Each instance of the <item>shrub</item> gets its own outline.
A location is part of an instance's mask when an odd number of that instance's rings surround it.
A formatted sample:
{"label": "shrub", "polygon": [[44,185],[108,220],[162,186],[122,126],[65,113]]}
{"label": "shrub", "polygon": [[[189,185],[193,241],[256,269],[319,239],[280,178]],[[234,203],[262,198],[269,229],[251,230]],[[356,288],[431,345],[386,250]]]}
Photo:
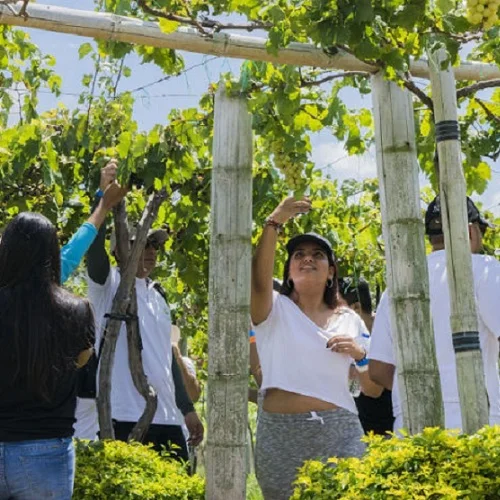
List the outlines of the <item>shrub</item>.
{"label": "shrub", "polygon": [[93,442],[75,440],[77,459],[74,494],[73,499],[80,500],[111,500],[146,499],[199,500],[204,499],[204,481],[198,476],[189,477],[184,466],[166,455],[161,455],[149,447],[138,443],[129,443],[107,440]]}
{"label": "shrub", "polygon": [[369,500],[390,499],[412,500],[427,499],[446,499],[491,500],[500,498],[500,426],[483,428],[475,435],[460,435],[456,432],[432,428],[425,429],[422,434],[409,437],[385,439],[379,436],[373,436],[368,439],[369,447],[364,457],[360,459],[329,459],[333,467],[316,461],[309,461],[300,469],[292,500],[319,499]]}

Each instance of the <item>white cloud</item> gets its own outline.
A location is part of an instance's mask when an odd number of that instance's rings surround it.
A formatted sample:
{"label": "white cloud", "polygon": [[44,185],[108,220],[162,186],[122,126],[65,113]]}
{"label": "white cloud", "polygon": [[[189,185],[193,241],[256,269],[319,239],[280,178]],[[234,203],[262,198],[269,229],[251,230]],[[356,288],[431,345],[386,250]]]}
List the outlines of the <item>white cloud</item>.
{"label": "white cloud", "polygon": [[335,142],[331,142],[325,142],[313,147],[312,159],[317,168],[321,169],[325,175],[327,175],[333,179],[337,179],[341,181],[350,178],[360,179],[368,178],[372,178],[377,176],[375,152],[373,147],[363,155],[353,155],[349,156],[344,147],[343,143]]}

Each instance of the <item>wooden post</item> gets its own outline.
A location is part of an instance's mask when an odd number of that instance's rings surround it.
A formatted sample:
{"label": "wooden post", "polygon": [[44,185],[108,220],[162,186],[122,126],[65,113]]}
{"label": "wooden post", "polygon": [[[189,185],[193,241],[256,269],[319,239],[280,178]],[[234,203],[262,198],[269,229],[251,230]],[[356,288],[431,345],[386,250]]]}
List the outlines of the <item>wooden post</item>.
{"label": "wooden post", "polygon": [[455,79],[445,49],[440,49],[428,53],[434,108],[434,113],[439,164],[440,201],[445,245],[451,314],[450,320],[456,357],[457,377],[462,417],[462,428],[465,433],[473,433],[488,423],[488,408],[482,356],[480,348],[476,307],[473,286],[472,264],[468,228],[465,180],[462,167],[457,108]]}
{"label": "wooden post", "polygon": [[396,346],[397,378],[403,412],[403,425],[412,434],[422,431],[424,427],[443,426],[443,407],[430,310],[428,272],[424,241],[424,231],[419,200],[418,168],[415,139],[413,107],[409,92],[398,87],[395,83],[384,80],[382,74],[376,74],[372,79],[378,174],[387,270],[387,279],[391,316],[391,326]]}
{"label": "wooden post", "polygon": [[209,281],[209,348],[207,406],[208,429],[206,475],[207,481],[206,500],[244,500],[246,488],[246,470],[247,403],[249,354],[248,333],[250,326],[250,283],[252,212],[252,134],[251,117],[247,110],[246,100],[242,97],[228,96],[222,84],[216,95],[215,106],[211,203],[211,229]]}

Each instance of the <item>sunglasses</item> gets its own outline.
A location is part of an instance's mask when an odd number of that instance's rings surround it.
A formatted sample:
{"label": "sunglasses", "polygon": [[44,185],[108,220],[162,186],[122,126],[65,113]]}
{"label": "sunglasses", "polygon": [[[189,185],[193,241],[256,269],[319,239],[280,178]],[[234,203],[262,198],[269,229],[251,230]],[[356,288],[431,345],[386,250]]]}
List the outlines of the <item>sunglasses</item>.
{"label": "sunglasses", "polygon": [[[153,238],[146,240],[146,244],[145,247],[146,249],[151,248],[153,248],[158,251],[163,249],[164,248],[164,244],[160,242]],[[135,240],[130,240],[130,244],[131,246],[133,245]]]}
{"label": "sunglasses", "polygon": [[158,251],[163,249],[164,248],[164,244],[153,238],[148,240],[147,239],[145,248],[153,248]]}

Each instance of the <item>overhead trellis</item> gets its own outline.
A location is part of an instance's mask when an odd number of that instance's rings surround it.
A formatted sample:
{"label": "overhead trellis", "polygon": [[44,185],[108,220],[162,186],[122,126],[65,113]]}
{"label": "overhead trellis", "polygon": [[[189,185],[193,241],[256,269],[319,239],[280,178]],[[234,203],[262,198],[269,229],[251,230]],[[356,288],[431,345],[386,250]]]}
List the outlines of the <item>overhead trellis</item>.
{"label": "overhead trellis", "polygon": [[[114,14],[66,8],[48,5],[29,4],[24,14],[20,14],[26,2],[20,1],[16,3],[0,3],[0,24],[16,26],[84,36],[105,40],[145,45],[161,48],[166,48],[233,58],[329,69],[339,69],[347,71],[357,71],[376,72],[379,68],[361,61],[352,55],[340,49],[334,54],[329,54],[311,44],[301,43],[291,43],[274,54],[268,51],[266,45],[266,38],[233,34],[222,32],[216,32],[207,37],[194,28],[182,27],[172,33],[163,33],[158,23]],[[500,68],[494,65],[475,62],[463,62],[458,66],[453,68],[456,80],[485,81],[500,78]],[[409,71],[413,77],[430,78],[427,60],[415,60],[410,63]]]}

